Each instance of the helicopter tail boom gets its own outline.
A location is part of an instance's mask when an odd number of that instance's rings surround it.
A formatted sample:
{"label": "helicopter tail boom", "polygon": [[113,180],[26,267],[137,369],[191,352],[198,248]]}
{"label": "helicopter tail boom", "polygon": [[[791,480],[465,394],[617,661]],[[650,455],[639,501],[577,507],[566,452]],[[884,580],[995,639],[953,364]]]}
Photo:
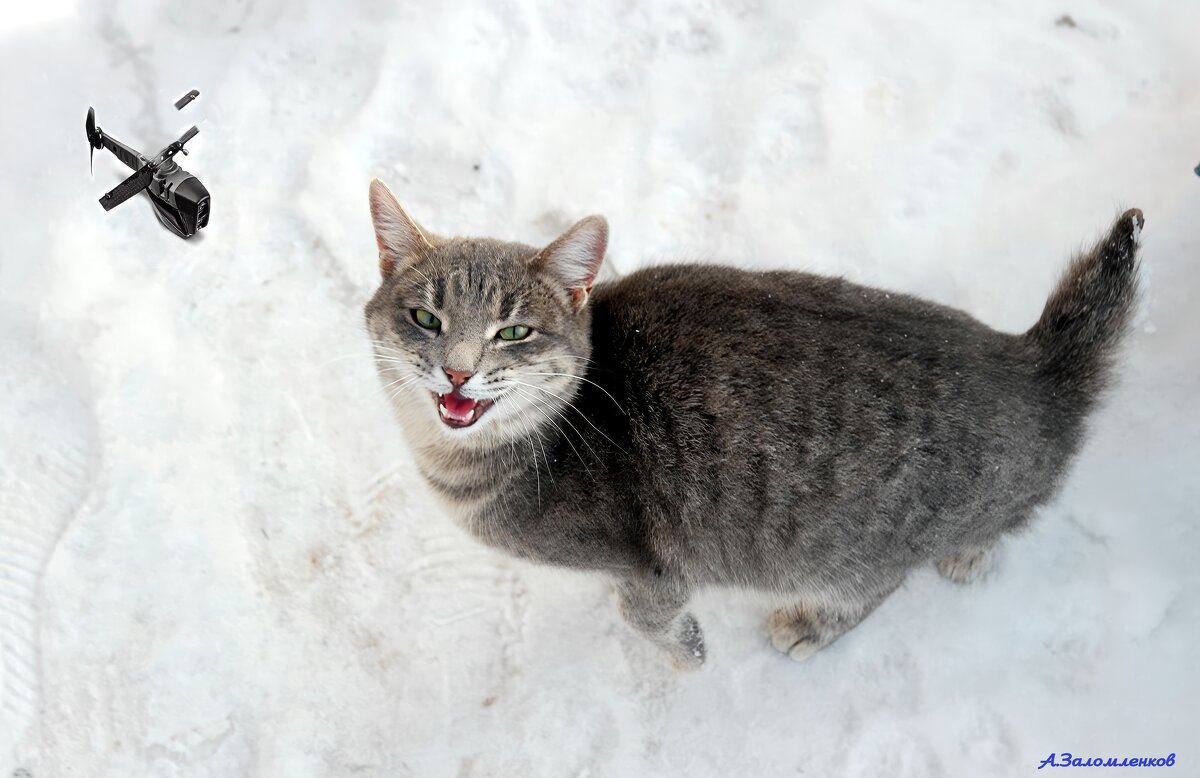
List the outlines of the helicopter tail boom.
{"label": "helicopter tail boom", "polygon": [[85,129],[90,147],[90,153],[94,153],[95,149],[104,148],[110,151],[123,163],[132,170],[139,170],[148,160],[136,150],[119,141],[106,133],[95,124],[94,109],[89,107],[85,124]]}

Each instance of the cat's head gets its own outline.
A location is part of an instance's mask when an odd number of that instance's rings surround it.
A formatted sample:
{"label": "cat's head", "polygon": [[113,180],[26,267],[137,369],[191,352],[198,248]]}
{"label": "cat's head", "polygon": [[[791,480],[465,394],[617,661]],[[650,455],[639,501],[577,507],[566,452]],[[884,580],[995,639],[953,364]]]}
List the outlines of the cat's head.
{"label": "cat's head", "polygon": [[374,180],[369,190],[383,283],[366,307],[366,322],[385,389],[408,433],[432,442],[456,441],[471,445],[530,436],[541,425],[555,423],[576,392],[590,358],[590,317],[586,302],[607,246],[607,224],[601,216],[585,217],[543,249],[489,239],[437,237],[421,227],[404,211],[384,183]]}

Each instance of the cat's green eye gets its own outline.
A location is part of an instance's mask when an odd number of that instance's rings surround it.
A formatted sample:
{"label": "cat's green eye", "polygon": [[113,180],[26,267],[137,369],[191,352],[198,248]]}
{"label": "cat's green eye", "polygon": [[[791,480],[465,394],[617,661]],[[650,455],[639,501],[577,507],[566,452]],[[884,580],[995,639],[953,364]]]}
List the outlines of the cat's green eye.
{"label": "cat's green eye", "polygon": [[441,326],[441,320],[427,310],[418,308],[419,309],[413,309],[412,314],[414,321],[421,327],[432,330],[439,330]]}
{"label": "cat's green eye", "polygon": [[507,341],[518,341],[527,338],[531,332],[531,328],[524,325],[513,325],[502,329],[498,331],[497,336],[499,339]]}

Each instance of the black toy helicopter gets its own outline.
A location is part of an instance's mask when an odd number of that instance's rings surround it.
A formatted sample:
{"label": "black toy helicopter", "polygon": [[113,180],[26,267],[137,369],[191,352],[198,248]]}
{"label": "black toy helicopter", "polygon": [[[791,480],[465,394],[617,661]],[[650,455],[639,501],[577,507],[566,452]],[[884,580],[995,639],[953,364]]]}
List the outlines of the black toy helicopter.
{"label": "black toy helicopter", "polygon": [[164,226],[182,238],[189,238],[207,225],[209,220],[210,198],[209,192],[197,178],[180,167],[172,158],[179,152],[188,155],[184,145],[199,133],[195,125],[151,159],[107,134],[95,124],[94,108],[88,108],[85,127],[92,156],[95,149],[105,148],[112,152],[118,159],[135,172],[98,200],[107,212],[142,191],[147,190],[157,218]]}

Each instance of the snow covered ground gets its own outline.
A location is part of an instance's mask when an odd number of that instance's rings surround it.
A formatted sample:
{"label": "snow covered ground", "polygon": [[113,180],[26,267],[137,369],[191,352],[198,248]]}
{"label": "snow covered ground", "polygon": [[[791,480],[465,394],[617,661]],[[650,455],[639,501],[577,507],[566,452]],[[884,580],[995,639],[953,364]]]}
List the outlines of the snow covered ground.
{"label": "snow covered ground", "polygon": [[[0,776],[234,776],[1027,775],[1051,752],[1117,757],[1178,755],[1168,775],[1199,775],[1200,621],[1200,356],[1200,177],[1200,3],[1144,0],[620,3],[169,2],[44,0],[7,6],[0,21],[0,642]],[[737,593],[711,592],[696,603],[711,655],[702,672],[680,676],[623,625],[603,580],[511,562],[466,540],[432,505],[381,400],[359,321],[377,276],[365,191],[378,174],[431,229],[543,242],[576,217],[601,211],[612,223],[611,264],[618,270],[687,258],[834,273],[960,306],[994,326],[1017,332],[1032,324],[1070,251],[1094,237],[1125,205],[1144,208],[1147,303],[1112,395],[1063,495],[1030,532],[1007,543],[991,576],[964,589],[923,570],[861,627],[804,665],[787,662],[767,644],[764,605]],[[115,136],[148,150],[204,119],[185,164],[213,191],[212,227],[187,244],[158,227],[143,196],[106,215],[95,199],[126,174],[106,153],[88,180],[83,118],[88,104]],[[195,86],[202,97],[181,115],[170,102]]]}

